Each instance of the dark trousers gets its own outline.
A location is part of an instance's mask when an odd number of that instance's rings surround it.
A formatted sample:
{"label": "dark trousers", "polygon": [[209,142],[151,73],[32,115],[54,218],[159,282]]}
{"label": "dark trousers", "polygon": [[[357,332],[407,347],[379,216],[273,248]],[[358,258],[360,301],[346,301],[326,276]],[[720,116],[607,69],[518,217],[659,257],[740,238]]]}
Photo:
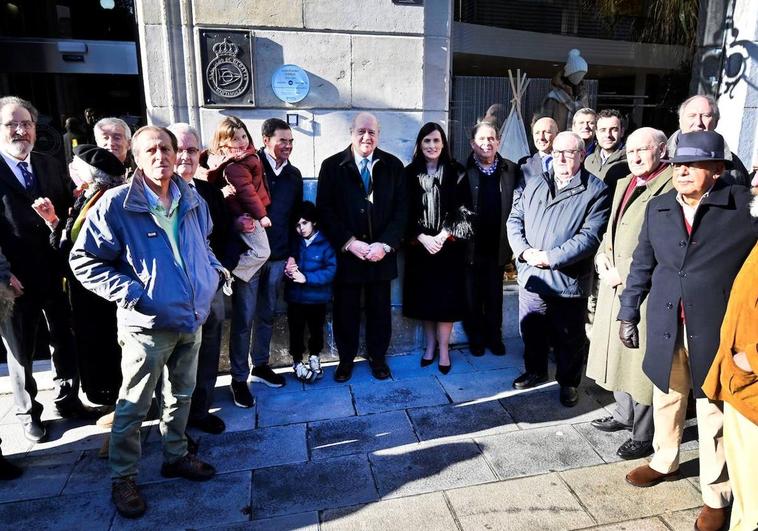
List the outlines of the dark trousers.
{"label": "dark trousers", "polygon": [[323,348],[324,340],[324,328],[326,313],[326,304],[304,304],[289,302],[287,311],[289,332],[289,350],[294,363],[301,362],[305,351],[305,341],[304,337],[306,325],[309,331],[308,348],[308,353],[318,356]]}
{"label": "dark trousers", "polygon": [[476,257],[473,264],[467,266],[465,272],[466,304],[467,316],[463,322],[465,332],[471,345],[482,347],[486,345],[498,344],[502,341],[503,293],[503,284],[504,266],[499,266],[496,257]]}
{"label": "dark trousers", "polygon": [[190,410],[190,419],[200,419],[206,416],[213,403],[214,391],[218,372],[222,335],[222,328],[225,317],[223,291],[219,289],[213,299],[208,317],[202,328],[201,335],[201,343],[198,354],[197,375],[195,388],[193,392]]}
{"label": "dark trousers", "polygon": [[567,298],[542,296],[519,288],[519,317],[520,329],[525,348],[524,356],[526,372],[547,376],[548,368],[548,352],[552,344],[557,364],[556,379],[561,386],[577,387],[581,381],[584,346],[586,339],[584,326],[587,298]]}
{"label": "dark trousers", "polygon": [[359,343],[361,298],[363,293],[365,306],[366,322],[365,331],[367,352],[370,362],[374,365],[381,365],[385,363],[385,356],[391,339],[391,300],[390,281],[375,282],[355,284],[336,284],[334,292],[333,317],[334,325],[334,335],[341,363],[352,363],[358,351]]}
{"label": "dark trousers", "polygon": [[632,427],[632,440],[643,442],[648,442],[652,441],[654,432],[653,413],[653,406],[641,404],[635,401],[630,394],[622,391],[614,391],[613,394],[616,401],[616,408],[613,412],[613,417],[619,422]]}
{"label": "dark trousers", "polygon": [[0,330],[8,356],[8,364],[17,417],[23,423],[39,420],[43,407],[36,399],[37,386],[33,376],[33,359],[36,348],[36,339],[41,317],[43,313],[48,325],[56,391],[55,403],[57,407],[64,408],[78,400],[79,383],[75,345],[72,330],[71,315],[68,301],[61,287],[48,293],[46,298],[41,300],[22,296],[16,299],[12,316],[0,324]]}

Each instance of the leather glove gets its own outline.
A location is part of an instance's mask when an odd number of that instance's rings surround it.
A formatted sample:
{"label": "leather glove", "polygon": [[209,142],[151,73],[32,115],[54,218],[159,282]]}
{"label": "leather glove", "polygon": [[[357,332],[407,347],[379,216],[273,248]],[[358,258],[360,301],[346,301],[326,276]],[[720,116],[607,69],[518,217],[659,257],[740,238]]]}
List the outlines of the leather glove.
{"label": "leather glove", "polygon": [[639,348],[639,334],[637,324],[633,322],[621,320],[620,322],[619,337],[624,346],[630,349],[635,349]]}

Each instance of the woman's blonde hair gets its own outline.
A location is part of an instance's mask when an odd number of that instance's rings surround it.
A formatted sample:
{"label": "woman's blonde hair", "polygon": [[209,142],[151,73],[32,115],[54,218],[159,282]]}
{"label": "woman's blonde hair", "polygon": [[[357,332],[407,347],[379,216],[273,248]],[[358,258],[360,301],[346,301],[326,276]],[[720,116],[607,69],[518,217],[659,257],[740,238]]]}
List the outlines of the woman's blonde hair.
{"label": "woman's blonde hair", "polygon": [[209,145],[209,151],[214,154],[219,154],[222,147],[225,147],[228,142],[233,139],[237,130],[242,129],[244,130],[249,140],[251,149],[255,149],[252,136],[242,120],[234,116],[228,116],[221,121],[214,132]]}

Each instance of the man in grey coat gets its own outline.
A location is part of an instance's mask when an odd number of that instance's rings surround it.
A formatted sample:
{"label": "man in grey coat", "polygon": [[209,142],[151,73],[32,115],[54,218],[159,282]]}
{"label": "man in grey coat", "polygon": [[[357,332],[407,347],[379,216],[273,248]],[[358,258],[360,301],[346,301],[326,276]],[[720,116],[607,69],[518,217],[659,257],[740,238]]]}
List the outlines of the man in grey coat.
{"label": "man in grey coat", "polygon": [[527,389],[547,381],[547,358],[549,346],[553,346],[557,363],[556,378],[561,387],[560,400],[565,407],[573,407],[578,401],[577,388],[581,379],[585,339],[584,317],[593,269],[593,259],[608,221],[610,205],[608,187],[581,167],[584,156],[584,141],[572,131],[557,134],[553,144],[553,174],[527,182],[521,196],[515,201],[507,223],[508,238],[517,261],[519,290],[519,317],[521,333],[525,348],[525,372],[512,383],[515,389]]}

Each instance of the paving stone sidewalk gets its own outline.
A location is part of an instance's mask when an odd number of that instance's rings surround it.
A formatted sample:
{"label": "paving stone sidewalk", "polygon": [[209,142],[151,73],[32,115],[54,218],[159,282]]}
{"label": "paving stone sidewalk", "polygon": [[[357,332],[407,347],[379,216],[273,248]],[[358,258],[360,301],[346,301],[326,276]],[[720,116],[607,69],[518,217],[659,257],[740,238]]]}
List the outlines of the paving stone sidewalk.
{"label": "paving stone sidewalk", "polygon": [[453,352],[453,371],[444,376],[434,366],[419,368],[419,352],[389,357],[393,378],[383,382],[373,380],[365,362],[359,363],[349,384],[335,384],[332,365],[318,383],[304,386],[287,371],[287,387],[275,390],[252,384],[258,405],[247,411],[234,406],[228,391],[229,376],[219,377],[216,413],[227,422],[227,433],[217,436],[194,433],[200,444],[200,456],[216,466],[218,477],[204,484],[160,477],[160,435],[155,423],[146,423],[139,481],[148,504],[146,516],[133,522],[119,517],[111,503],[108,463],[97,455],[106,433],[96,427],[53,417],[49,372],[38,373],[50,439],[35,446],[25,440],[14,416],[5,376],[0,381],[0,425],[4,454],[26,470],[18,481],[0,483],[0,530],[132,529],[377,530],[424,530],[514,529],[690,530],[701,502],[698,488],[695,426],[687,427],[682,479],[647,489],[635,489],[624,482],[625,473],[640,462],[623,462],[614,454],[629,432],[601,433],[589,426],[592,419],[609,414],[612,395],[585,381],[577,408],[561,407],[555,382],[521,393],[510,388],[523,363],[521,342],[518,338],[507,341],[508,355],[476,358],[463,349]]}

